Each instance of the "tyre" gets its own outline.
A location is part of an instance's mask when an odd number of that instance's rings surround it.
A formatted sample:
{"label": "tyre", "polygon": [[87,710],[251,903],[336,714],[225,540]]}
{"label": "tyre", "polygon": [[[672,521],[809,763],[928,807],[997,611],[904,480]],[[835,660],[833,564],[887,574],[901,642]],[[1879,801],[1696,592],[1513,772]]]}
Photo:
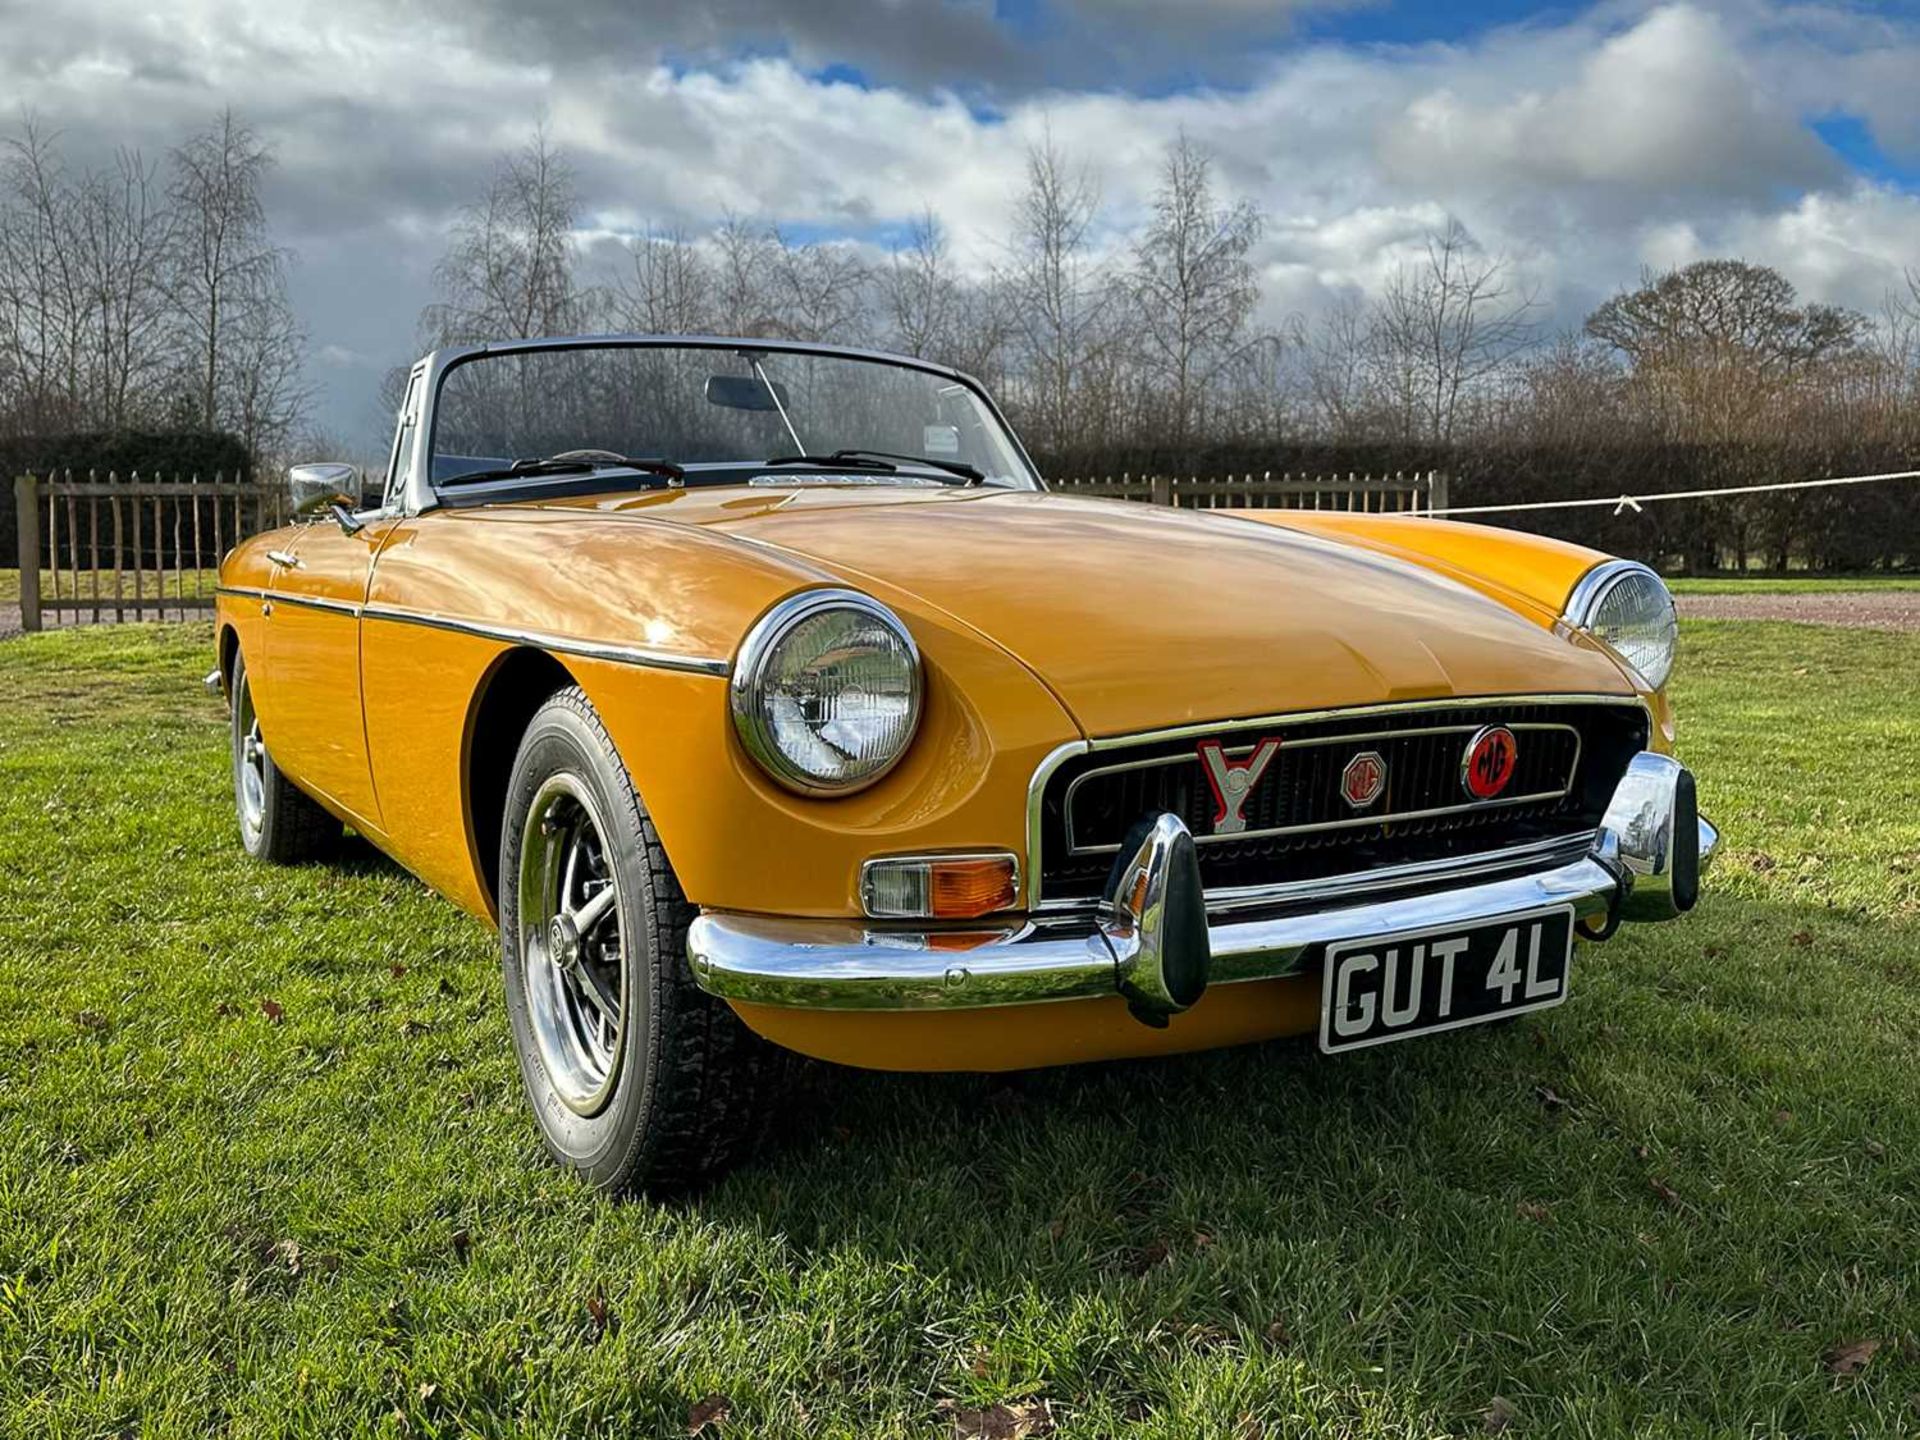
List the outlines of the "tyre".
{"label": "tyre", "polygon": [[746,1029],[727,1006],[697,988],[686,959],[686,936],[695,909],[687,902],[618,753],[584,693],[574,687],[558,693],[536,713],[523,737],[509,779],[501,837],[500,930],[507,1006],[519,1068],[546,1147],[555,1159],[601,1190],[663,1193],[701,1182],[737,1160],[766,1132],[788,1070],[785,1055]]}
{"label": "tyre", "polygon": [[340,822],[302,792],[278,769],[263,740],[254,709],[244,656],[236,655],[231,679],[230,742],[237,817],[243,846],[253,858],[279,864],[294,864],[328,857],[337,851],[344,832]]}

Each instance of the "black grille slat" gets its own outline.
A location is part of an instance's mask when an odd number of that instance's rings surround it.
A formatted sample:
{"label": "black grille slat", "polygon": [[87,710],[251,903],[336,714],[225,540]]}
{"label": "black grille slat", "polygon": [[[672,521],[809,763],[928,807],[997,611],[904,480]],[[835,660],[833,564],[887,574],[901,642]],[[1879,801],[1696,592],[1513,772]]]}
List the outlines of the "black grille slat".
{"label": "black grille slat", "polygon": [[[1224,725],[1216,733],[1099,751],[1070,760],[1050,777],[1042,799],[1041,889],[1044,900],[1083,900],[1097,896],[1112,864],[1113,853],[1069,853],[1066,796],[1075,782],[1073,839],[1079,846],[1114,845],[1136,819],[1163,810],[1179,815],[1198,838],[1202,879],[1209,889],[1321,878],[1386,866],[1445,859],[1560,837],[1595,826],[1629,758],[1647,745],[1647,715],[1638,704],[1521,702],[1434,709],[1413,706],[1384,713],[1251,727]],[[1216,803],[1195,747],[1204,739],[1218,740],[1238,760],[1268,736],[1285,741],[1242,810],[1249,832],[1363,820],[1331,829],[1210,841]],[[1548,799],[1499,803],[1420,818],[1377,821],[1365,817],[1461,806],[1469,800],[1460,787],[1459,765],[1471,731],[1489,723],[1514,726],[1521,744],[1508,797],[1567,790]],[[1355,812],[1338,792],[1341,773],[1354,753],[1377,750],[1387,762],[1387,788],[1373,806]],[[1106,766],[1160,758],[1174,763],[1101,774]],[[1447,726],[1453,733],[1403,734]],[[1519,730],[1526,725],[1565,726],[1554,730]],[[1336,743],[1299,744],[1323,737]]]}

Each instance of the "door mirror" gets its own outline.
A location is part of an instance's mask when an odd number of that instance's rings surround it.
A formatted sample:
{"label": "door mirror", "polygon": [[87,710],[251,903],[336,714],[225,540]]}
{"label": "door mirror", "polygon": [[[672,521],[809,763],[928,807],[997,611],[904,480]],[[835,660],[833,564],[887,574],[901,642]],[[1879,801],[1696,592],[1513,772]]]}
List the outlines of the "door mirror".
{"label": "door mirror", "polygon": [[352,509],[360,504],[361,482],[357,469],[350,464],[325,462],[293,466],[287,473],[292,515],[303,518],[310,518],[327,512],[336,504]]}
{"label": "door mirror", "polygon": [[297,518],[314,518],[324,514],[332,517],[345,533],[352,534],[362,527],[353,517],[353,511],[362,501],[362,482],[358,470],[350,464],[324,462],[294,466],[287,472],[292,514]]}

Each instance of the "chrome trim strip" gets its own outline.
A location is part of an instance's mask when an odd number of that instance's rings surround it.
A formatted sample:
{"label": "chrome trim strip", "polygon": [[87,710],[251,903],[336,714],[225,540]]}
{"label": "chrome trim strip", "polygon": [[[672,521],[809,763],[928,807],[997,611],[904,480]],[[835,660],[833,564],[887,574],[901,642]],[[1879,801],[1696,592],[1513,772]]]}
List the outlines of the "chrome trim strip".
{"label": "chrome trim strip", "polygon": [[[1416,811],[1387,811],[1358,814],[1342,820],[1222,834],[1194,834],[1195,845],[1225,843],[1413,820],[1562,798],[1570,791],[1583,753],[1583,741],[1577,728],[1556,721],[1511,724],[1508,729],[1537,731],[1560,730],[1574,735],[1575,749],[1565,785],[1554,791],[1493,798]],[[1073,816],[1075,795],[1082,784],[1099,776],[1171,765],[1196,763],[1193,755],[1177,754],[1095,768],[1075,777],[1062,800],[1069,855],[1117,854],[1122,844],[1082,845],[1075,843]],[[1308,738],[1290,742],[1280,737],[1280,749],[1366,743],[1382,739],[1437,734],[1475,734],[1484,726],[1460,725]],[[1252,752],[1254,744],[1222,749],[1228,756]]]}
{"label": "chrome trim strip", "polygon": [[[1440,881],[1498,874],[1531,866],[1563,863],[1591,849],[1597,832],[1588,830],[1496,850],[1353,872],[1337,876],[1232,887],[1217,887],[1207,892],[1206,906],[1209,916],[1272,908],[1307,899],[1342,900]],[[1049,900],[1033,912],[1043,918],[1091,917],[1098,908],[1098,899]]]}
{"label": "chrome trim strip", "polygon": [[263,601],[331,611],[370,620],[380,620],[421,626],[511,643],[528,645],[553,652],[645,667],[726,678],[732,670],[729,660],[675,654],[638,647],[582,640],[517,627],[488,624],[379,604],[358,605],[328,598],[293,595],[251,587],[218,586],[215,594],[259,599]]}
{"label": "chrome trim strip", "polygon": [[[1401,823],[1475,811],[1489,810],[1544,800],[1558,799],[1567,793],[1565,788],[1559,791],[1546,792],[1411,811],[1397,811],[1389,814],[1356,816],[1334,821],[1318,822],[1308,825],[1216,835],[1194,835],[1195,844],[1250,840],[1280,836],[1320,833],[1387,823]],[[1116,854],[1122,847],[1118,844],[1082,847],[1068,851],[1074,855]]]}
{"label": "chrome trim strip", "polygon": [[729,660],[685,655],[633,646],[577,639],[519,627],[490,624],[371,603],[363,608],[364,619],[415,625],[533,647],[559,653],[659,669],[725,678],[732,671]]}
{"label": "chrome trim strip", "polygon": [[256,598],[266,602],[343,614],[353,617],[360,617],[363,608],[351,602],[331,598],[293,594],[248,587],[217,586],[216,594]]}
{"label": "chrome trim strip", "polygon": [[1583,631],[1587,629],[1594,613],[1607,593],[1613,586],[1631,574],[1646,574],[1661,584],[1663,590],[1667,588],[1658,573],[1641,562],[1618,559],[1600,561],[1581,576],[1570,592],[1560,617],[1562,623]]}
{"label": "chrome trim strip", "polygon": [[1088,742],[1091,749],[1100,751],[1165,740],[1204,737],[1225,730],[1286,723],[1297,725],[1324,720],[1429,710],[1447,710],[1507,704],[1558,705],[1580,704],[1638,706],[1652,716],[1644,699],[1635,692],[1617,694],[1555,693],[1441,697],[1307,711],[1223,719],[1119,736],[1094,738]]}
{"label": "chrome trim strip", "polygon": [[1028,886],[1027,897],[1029,910],[1038,910],[1041,905],[1041,870],[1040,857],[1042,846],[1041,821],[1045,787],[1052,774],[1070,758],[1090,752],[1092,747],[1087,740],[1073,740],[1058,745],[1040,761],[1029,784],[1027,802],[1027,864]]}

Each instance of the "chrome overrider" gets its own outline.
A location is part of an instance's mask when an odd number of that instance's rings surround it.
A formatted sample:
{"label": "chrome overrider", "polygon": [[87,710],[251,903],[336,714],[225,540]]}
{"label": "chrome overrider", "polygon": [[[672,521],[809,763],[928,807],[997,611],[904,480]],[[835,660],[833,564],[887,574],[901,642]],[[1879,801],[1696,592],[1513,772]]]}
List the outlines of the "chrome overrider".
{"label": "chrome overrider", "polygon": [[879,1011],[996,1006],[1120,994],[1136,1017],[1156,1025],[1194,1004],[1208,986],[1305,972],[1328,943],[1482,922],[1555,904],[1571,904],[1584,936],[1604,940],[1619,922],[1670,920],[1692,908],[1720,835],[1698,812],[1693,775],[1671,757],[1644,751],[1630,762],[1597,831],[1542,855],[1520,873],[1461,870],[1467,881],[1412,893],[1331,894],[1325,907],[1208,913],[1191,835],[1179,817],[1159,813],[1132,830],[1094,913],[980,923],[959,932],[888,928],[874,923],[705,912],[692,922],[687,949],[696,981],[709,992],[729,999],[785,1006]]}

